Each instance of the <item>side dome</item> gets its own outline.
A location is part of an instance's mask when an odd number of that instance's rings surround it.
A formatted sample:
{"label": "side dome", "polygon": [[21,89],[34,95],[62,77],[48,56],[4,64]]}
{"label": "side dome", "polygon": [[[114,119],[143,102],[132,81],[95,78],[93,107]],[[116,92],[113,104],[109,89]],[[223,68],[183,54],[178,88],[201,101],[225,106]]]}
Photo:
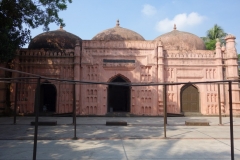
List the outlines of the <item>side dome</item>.
{"label": "side dome", "polygon": [[117,20],[117,23],[115,27],[113,28],[108,29],[103,31],[99,33],[91,39],[94,40],[104,40],[108,41],[108,40],[112,41],[110,40],[116,41],[127,40],[144,41],[145,39],[139,34],[131,30],[124,28],[120,27],[119,20]]}
{"label": "side dome", "polygon": [[161,40],[163,44],[164,49],[169,50],[206,50],[205,45],[202,39],[195,35],[187,32],[184,32],[176,30],[176,25],[174,25],[174,30],[165,34],[162,35],[156,38],[155,40]]}
{"label": "side dome", "polygon": [[41,34],[38,35],[32,39],[28,47],[28,49],[48,49],[46,50],[58,49],[62,50],[63,49],[72,49],[75,47],[76,43],[77,40],[82,41],[80,40],[82,39],[77,36],[64,30],[63,29],[61,25],[60,29],[53,31],[45,32]]}

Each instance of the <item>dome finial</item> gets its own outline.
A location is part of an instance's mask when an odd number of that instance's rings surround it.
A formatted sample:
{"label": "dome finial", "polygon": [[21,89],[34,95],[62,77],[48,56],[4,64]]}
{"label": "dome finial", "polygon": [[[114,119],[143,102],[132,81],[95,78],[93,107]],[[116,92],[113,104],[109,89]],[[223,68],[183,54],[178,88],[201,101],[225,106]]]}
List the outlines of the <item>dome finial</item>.
{"label": "dome finial", "polygon": [[116,25],[116,27],[119,27],[120,26],[119,21],[119,20],[118,18]]}
{"label": "dome finial", "polygon": [[57,30],[62,31],[66,31],[64,30],[62,25],[59,26],[61,27]]}
{"label": "dome finial", "polygon": [[177,28],[176,29],[176,24],[174,24],[174,28],[172,29],[176,30]]}

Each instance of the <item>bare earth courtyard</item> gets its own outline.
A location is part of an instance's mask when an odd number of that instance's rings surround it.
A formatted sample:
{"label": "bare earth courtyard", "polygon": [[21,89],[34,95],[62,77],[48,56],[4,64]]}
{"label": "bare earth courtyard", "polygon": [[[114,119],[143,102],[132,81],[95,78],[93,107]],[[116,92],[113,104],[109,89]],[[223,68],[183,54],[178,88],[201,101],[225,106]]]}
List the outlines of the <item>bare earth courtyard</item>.
{"label": "bare earth courtyard", "polygon": [[[77,134],[78,140],[71,140],[74,136],[74,128],[71,117],[40,117],[39,121],[57,121],[57,126],[39,126],[37,150],[37,159],[60,159],[64,160],[71,159],[88,159],[117,160],[124,159],[129,160],[136,159],[160,159],[175,160],[179,159],[186,160],[207,160],[211,159],[218,160],[227,160],[231,159],[230,136],[229,117],[223,117],[223,125],[218,125],[219,121],[218,117],[168,117],[167,134],[167,139],[164,138],[163,117],[77,117]],[[0,160],[17,159],[32,159],[33,151],[33,144],[34,126],[29,125],[31,121],[34,121],[34,117],[17,117],[17,124],[13,125],[13,117],[0,117]],[[235,159],[240,159],[240,118],[234,117],[234,147]],[[185,121],[190,119],[202,119],[210,122],[210,126],[185,126]],[[126,121],[129,126],[106,126],[105,123],[111,121]]]}

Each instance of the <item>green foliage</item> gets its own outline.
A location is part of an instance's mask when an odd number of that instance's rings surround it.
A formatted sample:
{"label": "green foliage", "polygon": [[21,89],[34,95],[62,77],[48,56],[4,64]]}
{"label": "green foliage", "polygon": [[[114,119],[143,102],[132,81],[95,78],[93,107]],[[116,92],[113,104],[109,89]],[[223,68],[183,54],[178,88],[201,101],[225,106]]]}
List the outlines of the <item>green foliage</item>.
{"label": "green foliage", "polygon": [[[55,23],[59,25],[65,26],[62,19],[58,15],[59,11],[67,9],[67,2],[71,3],[73,0],[0,0],[0,62],[6,62],[10,60],[14,57],[15,51],[23,46],[31,40],[30,32],[30,28],[35,28],[43,25],[43,31],[48,31],[50,27],[48,27],[50,23]],[[22,27],[27,26],[28,28]]]}
{"label": "green foliage", "polygon": [[223,38],[227,35],[221,27],[216,24],[215,24],[213,28],[212,28],[207,31],[207,35],[206,37],[202,37],[203,40],[206,46],[206,49],[210,50],[214,50],[216,46],[215,47],[216,43],[216,40],[219,39],[221,43],[225,43],[225,40]]}
{"label": "green foliage", "polygon": [[220,39],[226,36],[227,35],[221,27],[216,24],[215,23],[214,27],[207,31],[207,37],[211,40],[216,40],[217,38]]}
{"label": "green foliage", "polygon": [[238,54],[238,61],[240,61],[240,54]]}
{"label": "green foliage", "polygon": [[210,40],[206,42],[205,43],[207,51],[208,50],[215,50],[216,46],[216,40]]}

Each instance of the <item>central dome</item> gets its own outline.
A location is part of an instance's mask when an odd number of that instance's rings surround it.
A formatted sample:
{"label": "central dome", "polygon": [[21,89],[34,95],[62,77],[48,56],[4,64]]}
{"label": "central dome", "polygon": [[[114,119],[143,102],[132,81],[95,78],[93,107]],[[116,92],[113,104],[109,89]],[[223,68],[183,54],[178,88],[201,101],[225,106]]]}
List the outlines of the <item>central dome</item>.
{"label": "central dome", "polygon": [[145,40],[141,35],[131,30],[124,28],[120,27],[119,25],[119,21],[118,19],[116,26],[113,28],[108,29],[103,31],[99,33],[91,39],[94,40],[113,40],[117,41],[126,40],[143,41]]}
{"label": "central dome", "polygon": [[187,32],[184,32],[176,30],[176,25],[174,25],[174,30],[165,34],[162,35],[156,38],[155,40],[161,40],[163,44],[164,48],[164,49],[171,50],[205,50],[205,45],[202,39],[195,35]]}

